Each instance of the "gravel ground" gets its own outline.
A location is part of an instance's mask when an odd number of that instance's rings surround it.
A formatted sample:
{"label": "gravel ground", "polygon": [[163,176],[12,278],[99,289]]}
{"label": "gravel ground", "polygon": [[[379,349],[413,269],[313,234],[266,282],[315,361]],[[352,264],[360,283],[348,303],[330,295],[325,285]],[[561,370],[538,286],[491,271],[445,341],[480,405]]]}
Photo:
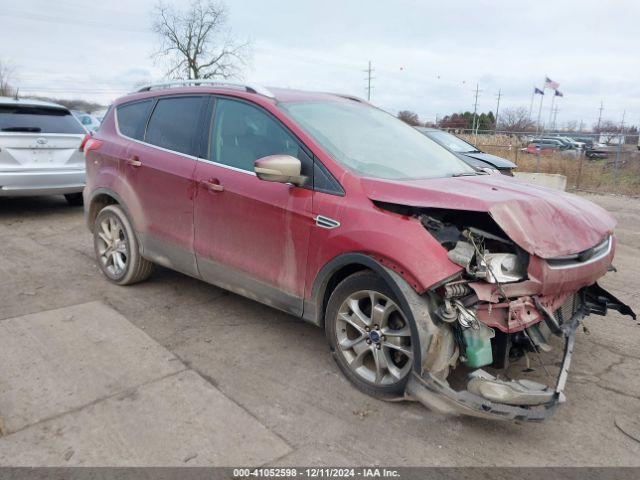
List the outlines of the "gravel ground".
{"label": "gravel ground", "polygon": [[[81,208],[68,207],[61,197],[27,199],[0,199],[0,320],[93,301],[105,302],[175,355],[189,367],[287,443],[291,452],[274,462],[279,465],[385,465],[494,466],[620,465],[640,467],[640,444],[622,432],[615,424],[637,420],[640,412],[640,325],[614,312],[607,317],[589,316],[585,322],[591,334],[579,333],[567,392],[568,401],[547,424],[498,423],[470,418],[447,418],[432,413],[415,403],[386,403],[367,397],[349,385],[330,358],[322,331],[283,313],[174,272],[158,267],[149,281],[132,287],[117,287],[106,282],[95,265],[91,238],[85,227]],[[621,197],[591,195],[587,197],[611,211],[618,219],[617,273],[610,273],[601,283],[640,312],[640,200]]]}

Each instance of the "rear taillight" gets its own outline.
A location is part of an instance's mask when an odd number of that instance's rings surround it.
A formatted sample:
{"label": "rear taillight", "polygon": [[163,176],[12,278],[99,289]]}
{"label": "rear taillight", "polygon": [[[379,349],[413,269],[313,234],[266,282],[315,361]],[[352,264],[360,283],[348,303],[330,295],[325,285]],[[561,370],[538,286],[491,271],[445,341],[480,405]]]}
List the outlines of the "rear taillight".
{"label": "rear taillight", "polygon": [[92,137],[92,136],[88,135],[80,146],[80,150],[84,152],[85,159],[90,151],[99,149],[103,142]]}
{"label": "rear taillight", "polygon": [[84,149],[88,140],[92,138],[92,135],[89,133],[87,133],[84,137],[79,147],[79,151],[84,153]]}

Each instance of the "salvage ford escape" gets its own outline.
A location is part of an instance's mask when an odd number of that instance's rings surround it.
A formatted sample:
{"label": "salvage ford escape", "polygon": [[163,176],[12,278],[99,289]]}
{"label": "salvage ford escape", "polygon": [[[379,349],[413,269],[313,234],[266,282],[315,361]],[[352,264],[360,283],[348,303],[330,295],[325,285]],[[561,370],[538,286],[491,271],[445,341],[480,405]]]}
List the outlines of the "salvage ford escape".
{"label": "salvage ford escape", "polygon": [[[150,85],[114,102],[98,132],[83,143],[87,172],[85,211],[99,266],[109,280],[122,286],[146,280],[154,262],[251,298],[323,326],[338,367],[355,386],[379,399],[411,398],[437,411],[504,419],[540,421],[548,417],[564,399],[563,393],[578,325],[586,314],[605,315],[610,308],[635,318],[634,312],[596,283],[611,268],[615,247],[614,220],[602,209],[579,197],[526,184],[502,175],[478,171],[418,131],[360,99],[347,96],[286,90],[269,90],[255,86],[196,80]],[[553,386],[509,374],[510,363],[551,350],[554,336],[563,351]],[[464,372],[463,381],[453,381],[457,372]]]}

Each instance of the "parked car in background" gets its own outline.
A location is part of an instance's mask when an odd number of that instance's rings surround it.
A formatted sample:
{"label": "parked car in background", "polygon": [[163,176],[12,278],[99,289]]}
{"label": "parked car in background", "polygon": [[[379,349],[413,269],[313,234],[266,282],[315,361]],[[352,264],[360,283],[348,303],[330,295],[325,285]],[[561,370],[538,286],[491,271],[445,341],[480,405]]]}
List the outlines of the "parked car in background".
{"label": "parked car in background", "polygon": [[26,196],[63,194],[70,204],[77,205],[82,203],[82,192],[85,182],[85,165],[84,158],[79,148],[87,132],[67,108],[56,104],[34,100],[0,97],[0,196]]}
{"label": "parked car in background", "polygon": [[609,151],[606,150],[596,145],[602,145],[600,144],[596,144],[591,148],[586,148],[585,153],[586,157],[592,159],[604,159],[609,158]]}
{"label": "parked car in background", "polygon": [[594,143],[594,139],[592,137],[582,136],[572,136],[568,138],[570,138],[577,142],[583,143],[584,144],[584,148],[590,148],[592,147]]}
{"label": "parked car in background", "polygon": [[560,149],[563,150],[571,150],[575,148],[574,145],[573,141],[567,139],[563,137],[543,137],[539,140],[542,142],[552,141],[555,142],[560,142]]}
{"label": "parked car in background", "polygon": [[102,109],[91,112],[91,115],[96,118],[99,122],[102,122],[108,110],[109,109],[105,108],[103,109]]}
{"label": "parked car in background", "polygon": [[473,145],[450,133],[439,129],[423,127],[414,127],[419,131],[445,148],[450,151],[461,156],[464,161],[475,168],[496,170],[505,175],[513,176],[513,171],[517,168],[516,164],[506,159],[487,153],[483,152]]}
{"label": "parked car in background", "polygon": [[[539,421],[549,417],[562,401],[577,330],[585,314],[605,315],[610,308],[635,318],[635,313],[596,283],[611,267],[615,249],[614,218],[587,199],[476,170],[448,150],[400,120],[362,100],[347,96],[194,80],[146,86],[114,103],[98,132],[84,143],[88,182],[84,192],[86,220],[92,234],[97,264],[108,281],[125,286],[148,279],[155,262],[282,310],[324,328],[335,361],[348,380],[371,396],[392,400],[410,397],[442,413],[463,413],[485,418]],[[524,378],[530,369],[520,368],[516,378],[503,374],[509,362],[537,351],[554,349],[559,366],[557,379],[547,386]],[[446,381],[452,368],[463,370],[460,383]],[[604,328],[613,336],[621,334],[617,323]],[[252,362],[253,352],[246,350],[246,362]],[[554,335],[563,342],[547,342]]]}
{"label": "parked car in background", "polygon": [[558,136],[556,137],[551,137],[553,138],[557,138],[564,142],[572,148],[579,150],[585,149],[584,148],[586,143],[577,141],[576,140],[570,137],[564,136]]}
{"label": "parked car in background", "polygon": [[538,152],[550,152],[555,151],[566,150],[567,148],[564,143],[557,139],[537,138],[539,139],[534,139],[522,150],[525,152],[534,154]]}
{"label": "parked car in background", "polygon": [[97,130],[100,125],[100,121],[95,117],[87,113],[78,111],[73,111],[71,112],[78,120],[88,132],[93,132]]}

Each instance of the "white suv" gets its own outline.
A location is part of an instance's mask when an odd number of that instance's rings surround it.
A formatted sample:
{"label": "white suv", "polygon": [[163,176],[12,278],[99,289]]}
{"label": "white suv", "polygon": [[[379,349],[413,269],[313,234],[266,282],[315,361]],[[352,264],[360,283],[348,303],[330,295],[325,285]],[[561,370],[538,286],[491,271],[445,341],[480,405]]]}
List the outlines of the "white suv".
{"label": "white suv", "polygon": [[82,193],[85,183],[85,164],[83,155],[78,149],[87,132],[68,109],[60,105],[41,101],[0,97],[0,196],[29,196],[63,194],[70,204],[77,205],[82,203]]}

